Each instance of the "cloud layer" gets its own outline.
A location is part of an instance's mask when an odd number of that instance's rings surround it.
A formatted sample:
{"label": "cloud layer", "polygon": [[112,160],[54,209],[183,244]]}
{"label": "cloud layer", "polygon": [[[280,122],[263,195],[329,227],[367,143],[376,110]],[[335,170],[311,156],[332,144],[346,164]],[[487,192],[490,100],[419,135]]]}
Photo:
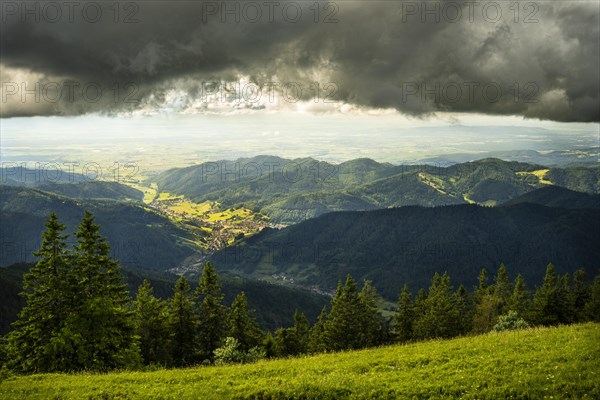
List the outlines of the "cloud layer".
{"label": "cloud layer", "polygon": [[299,103],[315,110],[352,109],[395,109],[405,114],[422,115],[437,111],[452,111],[521,116],[560,121],[599,121],[600,24],[598,2],[439,2],[345,1],[316,3],[287,1],[267,2],[161,1],[120,3],[80,1],[76,3],[58,2],[54,8],[43,3],[3,2],[1,36],[2,116],[47,115],[74,115],[93,112],[204,112],[208,110],[235,109],[261,110],[298,107]]}

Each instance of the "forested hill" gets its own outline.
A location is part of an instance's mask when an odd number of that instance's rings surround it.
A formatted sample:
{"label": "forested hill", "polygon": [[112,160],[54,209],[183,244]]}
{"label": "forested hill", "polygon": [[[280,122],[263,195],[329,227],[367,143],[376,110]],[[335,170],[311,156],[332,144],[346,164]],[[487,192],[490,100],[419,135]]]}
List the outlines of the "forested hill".
{"label": "forested hill", "polygon": [[115,182],[90,181],[73,184],[47,183],[42,185],[36,186],[37,189],[62,195],[72,198],[76,198],[126,200],[131,200],[142,201],[144,196],[143,192],[126,185]]}
{"label": "forested hill", "polygon": [[500,263],[505,263],[511,276],[521,273],[531,285],[540,281],[549,262],[556,264],[558,273],[571,272],[583,267],[590,273],[598,273],[600,254],[600,210],[551,208],[533,204],[521,204],[506,207],[484,207],[473,205],[448,206],[431,208],[407,207],[361,212],[343,212],[331,213],[280,230],[268,229],[214,255],[213,263],[222,270],[240,270],[248,274],[285,276],[305,284],[317,284],[323,289],[334,289],[337,282],[350,273],[359,280],[371,279],[381,294],[390,299],[395,299],[403,283],[408,283],[413,290],[427,286],[432,275],[436,272],[448,271],[455,285],[464,284],[471,288],[482,267],[494,272]]}
{"label": "forested hill", "polygon": [[3,248],[0,267],[20,262],[28,262],[33,260],[32,252],[39,249],[44,223],[53,210],[58,216],[61,222],[67,225],[67,232],[72,232],[76,230],[84,210],[92,211],[97,217],[98,222],[102,227],[102,234],[106,235],[111,246],[113,256],[126,266],[142,267],[148,269],[163,270],[176,267],[194,252],[193,239],[190,233],[179,228],[167,219],[147,210],[139,204],[106,200],[75,199],[32,188],[5,186],[0,186],[0,217],[2,221],[0,228]]}
{"label": "forested hill", "polygon": [[184,195],[194,201],[216,200],[227,206],[243,206],[257,209],[269,215],[274,222],[294,223],[332,211],[348,211],[365,210],[412,205],[431,206],[474,203],[489,205],[497,205],[546,185],[555,185],[582,192],[600,193],[600,166],[582,167],[549,168],[539,165],[495,159],[486,159],[444,167],[431,165],[394,165],[386,163],[379,163],[369,159],[357,159],[338,164],[333,164],[308,158],[290,160],[271,156],[258,157],[228,161],[209,162],[194,166],[167,171],[150,180],[157,183],[160,191]]}
{"label": "forested hill", "polygon": [[573,191],[559,186],[549,185],[525,194],[511,200],[503,205],[504,206],[526,203],[530,203],[552,207],[558,207],[575,209],[592,208],[600,208],[600,195],[596,194],[591,194]]}

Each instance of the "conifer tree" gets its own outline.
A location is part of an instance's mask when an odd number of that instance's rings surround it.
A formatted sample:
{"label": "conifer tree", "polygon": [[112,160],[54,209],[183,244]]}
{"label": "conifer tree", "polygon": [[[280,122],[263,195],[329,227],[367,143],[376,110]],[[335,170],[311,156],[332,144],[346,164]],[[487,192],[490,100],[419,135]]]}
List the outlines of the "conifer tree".
{"label": "conifer tree", "polygon": [[176,283],[174,295],[170,302],[169,317],[169,325],[171,333],[171,355],[176,366],[182,366],[191,365],[197,358],[198,347],[197,343],[198,317],[196,313],[190,286],[184,276],[181,276]]}
{"label": "conifer tree", "polygon": [[337,291],[331,303],[331,311],[328,317],[325,327],[325,346],[327,350],[338,350],[353,349],[361,347],[360,326],[356,320],[357,312],[360,308],[356,284],[352,277],[348,275],[344,286],[339,281]]}
{"label": "conifer tree", "polygon": [[328,307],[324,306],[315,323],[310,330],[309,336],[308,351],[311,353],[317,353],[326,351],[326,347],[325,330],[327,318],[327,308]]}
{"label": "conifer tree", "polygon": [[457,334],[459,329],[458,325],[459,321],[458,311],[455,303],[449,276],[445,273],[442,277],[437,272],[432,279],[432,284],[420,315],[417,315],[414,326],[414,332],[416,337],[421,338],[444,338],[451,337]]}
{"label": "conifer tree", "polygon": [[521,274],[518,274],[515,280],[514,288],[511,296],[508,301],[508,311],[515,311],[517,315],[527,321],[530,320],[531,304],[530,295],[527,290],[525,281]]}
{"label": "conifer tree", "polygon": [[385,322],[381,314],[378,309],[377,303],[378,297],[376,290],[370,280],[365,280],[362,288],[358,296],[358,308],[356,314],[356,322],[359,326],[359,335],[360,347],[366,347],[375,346],[384,343],[387,339],[387,330]]}
{"label": "conifer tree", "polygon": [[67,293],[68,289],[65,284],[70,268],[70,254],[67,248],[66,240],[68,236],[61,233],[66,229],[65,225],[60,224],[56,215],[52,212],[45,224],[46,230],[42,235],[41,249],[33,254],[39,258],[37,264],[25,275],[22,295],[26,303],[8,336],[7,358],[12,369],[21,372],[41,372],[62,371],[65,366],[60,363],[60,354],[56,354],[50,346],[51,338],[56,335],[62,327],[68,314],[72,299]]}
{"label": "conifer tree", "polygon": [[227,309],[222,303],[224,297],[221,288],[216,271],[210,262],[206,262],[196,293],[196,299],[198,303],[199,321],[199,330],[198,335],[200,356],[201,360],[212,360],[214,355],[214,350],[220,346],[228,333],[227,318]]}
{"label": "conifer tree", "polygon": [[479,294],[478,299],[479,299],[474,311],[472,325],[473,332],[478,333],[483,333],[488,332],[495,326],[498,321],[498,311],[499,307],[497,298],[491,293],[487,292],[488,293]]}
{"label": "conifer tree", "polygon": [[308,349],[309,333],[309,324],[304,314],[303,314],[296,310],[294,316],[294,326],[286,329],[277,329],[275,337],[275,346],[277,355],[288,356],[306,353]]}
{"label": "conifer tree", "polygon": [[544,325],[553,325],[559,323],[559,308],[557,292],[558,281],[553,263],[549,263],[547,267],[542,286],[538,287],[533,298],[533,313],[532,318],[534,323]]}
{"label": "conifer tree", "polygon": [[587,273],[582,269],[578,269],[573,275],[573,291],[575,314],[574,316],[575,322],[581,322],[586,320],[585,310],[585,306],[590,299],[590,287],[588,283],[589,278]]}
{"label": "conifer tree", "polygon": [[401,342],[405,342],[411,340],[413,337],[413,325],[415,316],[414,313],[414,305],[412,300],[412,296],[410,292],[407,284],[405,284],[399,297],[397,305],[397,310],[395,316],[394,329],[394,333],[397,339]]}
{"label": "conifer tree", "polygon": [[69,314],[59,334],[54,337],[51,342],[57,352],[61,353],[62,370],[107,370],[115,368],[133,368],[141,362],[138,343],[135,336],[131,300],[122,276],[118,263],[109,256],[110,249],[106,240],[99,233],[100,228],[94,221],[94,217],[90,212],[86,211],[75,235],[77,240],[72,259],[73,267],[68,275],[67,282],[72,293],[76,293],[76,301],[71,305]]}
{"label": "conifer tree", "polygon": [[294,316],[294,324],[293,328],[295,337],[298,344],[297,354],[302,354],[308,352],[308,345],[310,329],[309,322],[306,316],[298,310],[296,310]]}
{"label": "conifer tree", "polygon": [[489,293],[488,278],[488,274],[485,268],[480,271],[478,277],[478,281],[479,285],[474,291],[473,300],[476,305],[482,300],[485,295]]}
{"label": "conifer tree", "polygon": [[457,334],[464,335],[472,330],[473,306],[470,295],[464,286],[461,284],[455,294],[455,301],[458,317],[458,325]]}
{"label": "conifer tree", "polygon": [[497,275],[495,279],[494,290],[494,297],[496,298],[497,308],[498,306],[497,315],[503,315],[507,310],[507,305],[512,292],[512,290],[507,272],[506,267],[502,262],[498,269]]}
{"label": "conifer tree", "polygon": [[243,292],[237,295],[232,304],[229,316],[229,332],[228,336],[235,338],[239,343],[240,349],[245,352],[257,346],[261,343],[263,334],[254,318],[250,314],[245,293]]}
{"label": "conifer tree", "polygon": [[171,361],[170,348],[171,350],[169,323],[169,314],[167,306],[165,302],[153,296],[153,290],[148,280],[144,280],[143,284],[139,288],[134,302],[136,335],[139,337],[140,345],[140,351],[145,365],[151,364],[170,365]]}
{"label": "conifer tree", "polygon": [[557,306],[557,315],[558,323],[565,324],[572,323],[575,319],[575,296],[572,288],[569,274],[568,273],[558,278],[556,294],[557,298],[556,302]]}

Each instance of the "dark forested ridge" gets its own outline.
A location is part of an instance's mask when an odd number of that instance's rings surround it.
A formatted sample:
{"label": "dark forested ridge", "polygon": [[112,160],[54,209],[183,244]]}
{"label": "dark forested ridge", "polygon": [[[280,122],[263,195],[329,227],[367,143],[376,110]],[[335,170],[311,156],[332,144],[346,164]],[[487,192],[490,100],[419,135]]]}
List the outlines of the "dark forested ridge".
{"label": "dark forested ridge", "polygon": [[[189,233],[177,227],[166,218],[147,210],[139,204],[109,200],[75,199],[33,188],[5,186],[0,186],[0,218],[2,222],[0,229],[3,247],[0,267],[20,262],[29,262],[33,260],[32,252],[38,248],[45,221],[52,211],[59,213],[71,230],[75,228],[85,209],[93,211],[97,216],[98,222],[102,224],[102,233],[107,236],[114,256],[125,266],[140,267],[148,269],[163,270],[176,267],[187,257],[193,254],[193,248],[188,244],[192,240]],[[67,184],[66,186],[80,186]]]}
{"label": "dark forested ridge", "polygon": [[491,158],[443,167],[434,165],[394,165],[386,163],[379,163],[369,159],[357,159],[338,164],[333,164],[308,158],[290,160],[271,156],[258,157],[228,161],[209,162],[194,166],[166,171],[153,178],[160,190],[183,195],[195,201],[216,200],[227,206],[244,206],[258,209],[270,216],[275,222],[294,223],[332,211],[352,211],[412,205],[432,206],[473,203],[497,205],[550,183],[573,190],[591,193],[600,193],[600,168],[596,165],[582,167],[548,168],[541,165],[495,159]]}
{"label": "dark forested ridge", "polygon": [[117,182],[109,182],[93,181],[91,182],[82,182],[74,184],[49,183],[37,186],[35,188],[48,192],[54,193],[72,198],[89,199],[135,200],[136,201],[142,201],[144,195],[141,191]]}
{"label": "dark forested ridge", "polygon": [[541,205],[549,207],[557,207],[575,209],[596,208],[600,208],[600,195],[596,194],[591,194],[574,191],[559,186],[549,185],[517,197],[503,204],[505,206],[525,203],[529,203]]}
{"label": "dark forested ridge", "polygon": [[473,287],[478,271],[483,267],[492,269],[504,261],[511,276],[521,273],[528,281],[540,281],[548,262],[556,263],[561,273],[583,268],[593,275],[598,270],[600,257],[600,210],[551,208],[533,204],[521,204],[507,207],[484,207],[473,205],[448,206],[431,208],[411,207],[360,212],[344,212],[330,213],[280,230],[268,229],[214,255],[212,259],[221,270],[240,270],[249,274],[274,274],[285,275],[305,284],[316,284],[325,289],[331,289],[348,273],[360,280],[371,279],[384,297],[391,298],[397,295],[398,287],[407,282],[411,288],[424,287],[434,273],[447,271],[457,284]]}

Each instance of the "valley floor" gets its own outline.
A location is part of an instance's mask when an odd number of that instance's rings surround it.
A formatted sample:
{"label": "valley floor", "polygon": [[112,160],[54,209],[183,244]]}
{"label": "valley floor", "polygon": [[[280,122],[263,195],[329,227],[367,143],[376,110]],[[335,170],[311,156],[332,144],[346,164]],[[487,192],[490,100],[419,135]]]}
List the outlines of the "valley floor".
{"label": "valley floor", "polygon": [[282,399],[314,399],[375,398],[379,399],[414,398],[419,399],[442,398],[495,399],[553,398],[558,399],[600,399],[600,324],[588,323],[554,328],[540,328],[440,341],[430,341],[413,344],[389,346],[373,349],[282,360],[264,361],[254,364],[153,371],[149,372],[125,372],[105,374],[50,374],[10,377],[0,383],[0,399]]}

